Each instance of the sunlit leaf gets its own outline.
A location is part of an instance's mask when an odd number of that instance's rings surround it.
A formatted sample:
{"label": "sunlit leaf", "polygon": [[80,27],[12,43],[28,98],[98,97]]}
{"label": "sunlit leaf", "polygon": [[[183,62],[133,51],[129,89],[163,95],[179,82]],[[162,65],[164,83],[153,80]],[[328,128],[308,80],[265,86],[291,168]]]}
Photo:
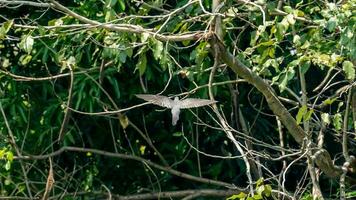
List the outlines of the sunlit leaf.
{"label": "sunlit leaf", "polygon": [[271,196],[272,192],[272,187],[268,184],[265,185],[264,195],[268,196],[267,197]]}
{"label": "sunlit leaf", "polygon": [[343,71],[345,72],[346,76],[347,79],[351,80],[351,81],[355,79],[355,68],[352,62],[348,61],[344,61],[342,65],[343,67]]}
{"label": "sunlit leaf", "polygon": [[119,120],[121,125],[123,129],[126,129],[127,128],[129,124],[129,120],[127,116],[123,114],[122,113],[119,117]]}
{"label": "sunlit leaf", "polygon": [[287,20],[290,25],[294,25],[295,24],[295,20],[293,14],[288,14],[286,17]]}
{"label": "sunlit leaf", "polygon": [[30,36],[26,36],[22,37],[20,44],[19,42],[19,47],[23,50],[29,54],[31,53],[33,47],[34,41],[34,39]]}
{"label": "sunlit leaf", "polygon": [[330,105],[338,98],[329,98],[325,100],[323,102],[324,105]]}
{"label": "sunlit leaf", "polygon": [[257,186],[256,190],[257,194],[261,195],[263,192],[265,188],[263,184],[258,186]]}
{"label": "sunlit leaf", "polygon": [[300,108],[299,108],[296,118],[297,124],[300,124],[304,116],[307,112],[307,108],[308,109],[306,105],[304,105]]}
{"label": "sunlit leaf", "polygon": [[326,125],[330,124],[330,117],[328,113],[322,113],[321,116],[322,121],[326,124],[328,124]]}
{"label": "sunlit leaf", "polygon": [[242,199],[247,197],[247,194],[243,193],[245,192],[240,192],[240,193],[236,195],[232,195],[232,196],[226,199],[227,200],[229,200]]}
{"label": "sunlit leaf", "polygon": [[5,166],[4,167],[7,171],[11,169],[11,162],[10,161],[6,161]]}
{"label": "sunlit leaf", "polygon": [[19,62],[20,60],[21,65],[26,65],[31,61],[32,57],[31,55],[25,54],[27,55],[23,55],[19,58]]}
{"label": "sunlit leaf", "polygon": [[342,127],[342,117],[340,113],[338,113],[334,115],[333,118],[333,125],[337,131],[340,131]]}
{"label": "sunlit leaf", "polygon": [[256,182],[256,187],[257,187],[261,186],[264,182],[264,178],[262,177],[263,178],[259,178]]}
{"label": "sunlit leaf", "polygon": [[3,159],[6,152],[6,149],[2,149],[1,151],[0,149],[0,159]]}
{"label": "sunlit leaf", "polygon": [[301,45],[300,36],[298,35],[294,35],[293,39],[293,43],[297,46],[300,46]]}
{"label": "sunlit leaf", "polygon": [[10,151],[8,151],[7,154],[6,159],[11,162],[13,161],[14,156],[12,152]]}
{"label": "sunlit leaf", "polygon": [[140,150],[140,154],[142,155],[146,154],[145,153],[146,146],[145,145],[141,145],[139,149]]}
{"label": "sunlit leaf", "polygon": [[283,6],[284,11],[288,13],[292,13],[293,11],[292,7],[288,6]]}
{"label": "sunlit leaf", "polygon": [[260,194],[255,194],[253,197],[254,200],[258,200],[263,199],[262,195]]}
{"label": "sunlit leaf", "polygon": [[303,120],[306,121],[310,120],[311,117],[314,112],[314,110],[313,109],[309,109],[307,113],[303,116]]}
{"label": "sunlit leaf", "polygon": [[161,41],[155,40],[154,39],[153,52],[154,58],[157,60],[161,59],[162,55],[163,47],[163,43]]}
{"label": "sunlit leaf", "polygon": [[6,34],[7,34],[7,33],[11,28],[13,24],[13,20],[9,20],[4,23],[3,24],[0,28],[0,40],[4,39]]}

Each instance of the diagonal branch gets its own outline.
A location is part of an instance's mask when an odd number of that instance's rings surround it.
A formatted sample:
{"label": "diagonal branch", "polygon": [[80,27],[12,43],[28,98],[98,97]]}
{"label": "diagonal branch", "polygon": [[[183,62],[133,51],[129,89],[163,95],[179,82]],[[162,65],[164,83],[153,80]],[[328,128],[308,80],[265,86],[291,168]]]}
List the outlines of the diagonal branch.
{"label": "diagonal branch", "polygon": [[[237,74],[258,89],[264,96],[270,108],[276,116],[278,116],[281,121],[296,141],[301,145],[303,144],[303,140],[306,136],[303,129],[297,125],[296,121],[281,102],[276,95],[272,87],[262,78],[252,71],[245,65],[241,61],[237,59],[229,52],[227,50],[222,42],[215,37],[211,41],[212,44],[218,46],[220,55],[222,61],[226,64]],[[342,171],[340,167],[334,165],[329,154],[326,150],[322,149],[316,150],[314,148],[313,152],[315,161],[318,166],[327,176],[332,177],[337,177],[341,175]],[[315,144],[310,145],[312,148],[316,146]]]}

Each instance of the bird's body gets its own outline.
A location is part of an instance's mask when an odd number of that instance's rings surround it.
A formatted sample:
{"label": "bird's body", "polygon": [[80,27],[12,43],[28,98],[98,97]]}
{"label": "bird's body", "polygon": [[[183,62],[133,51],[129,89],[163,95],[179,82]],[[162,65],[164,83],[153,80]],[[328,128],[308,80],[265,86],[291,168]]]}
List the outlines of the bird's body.
{"label": "bird's body", "polygon": [[174,100],[173,100],[168,97],[161,95],[156,95],[138,94],[137,97],[144,100],[152,103],[153,104],[158,105],[162,107],[170,108],[171,109],[172,117],[172,125],[176,125],[178,120],[179,120],[180,109],[184,109],[198,107],[209,105],[218,102],[206,99],[188,98],[183,100],[179,100],[179,98],[175,96]]}

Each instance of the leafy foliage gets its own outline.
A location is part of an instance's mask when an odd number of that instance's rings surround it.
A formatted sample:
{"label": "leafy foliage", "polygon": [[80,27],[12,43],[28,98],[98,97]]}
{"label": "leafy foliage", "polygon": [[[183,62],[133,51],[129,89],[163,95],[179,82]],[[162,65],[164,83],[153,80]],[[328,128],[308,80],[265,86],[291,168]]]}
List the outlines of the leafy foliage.
{"label": "leafy foliage", "polygon": [[[294,138],[276,122],[276,117],[263,95],[218,59],[216,71],[212,70],[216,61],[210,36],[217,18],[221,17],[222,42],[232,55],[273,88],[275,93],[299,126],[310,124],[310,140],[326,148],[340,167],[346,159],[339,156],[343,154],[342,133],[347,134],[348,154],[355,155],[355,110],[347,95],[355,93],[356,27],[355,0],[333,2],[325,1],[222,1],[217,10],[221,15],[212,14],[212,1],[183,1],[75,0],[71,1],[57,1],[64,9],[51,1],[42,4],[37,1],[19,2],[0,1],[0,106],[3,111],[0,116],[0,157],[2,165],[0,171],[1,195],[32,198],[43,196],[49,171],[48,156],[53,160],[55,185],[50,194],[54,198],[81,195],[85,198],[102,198],[110,194],[131,195],[195,189],[204,197],[247,200],[277,198],[276,190],[287,191],[301,198],[311,194],[310,176],[303,176],[307,166],[303,147],[297,145]],[[249,168],[213,108],[206,107],[182,111],[178,125],[171,127],[171,112],[151,105],[141,105],[135,94],[143,93],[185,96],[209,99],[209,88],[217,101],[218,110],[242,148],[251,164]],[[320,184],[325,197],[338,198],[339,182],[321,175]],[[244,189],[228,190],[222,195],[206,195],[203,189],[220,190],[228,186],[247,187],[249,182],[248,169],[252,173],[255,184],[253,195]],[[355,189],[350,183],[345,195],[352,197]],[[305,80],[307,94],[302,94],[302,76]],[[63,141],[56,141],[61,131],[65,135]],[[295,191],[297,186],[307,190]]]}

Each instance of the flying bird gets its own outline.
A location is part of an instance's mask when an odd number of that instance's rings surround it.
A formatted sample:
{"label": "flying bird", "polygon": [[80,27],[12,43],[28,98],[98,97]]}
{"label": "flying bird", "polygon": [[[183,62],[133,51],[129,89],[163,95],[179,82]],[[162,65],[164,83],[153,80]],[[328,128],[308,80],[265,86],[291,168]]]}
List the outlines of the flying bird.
{"label": "flying bird", "polygon": [[171,109],[172,117],[172,125],[176,125],[178,120],[179,120],[180,109],[185,109],[199,107],[209,105],[217,102],[218,101],[207,100],[209,99],[188,98],[183,100],[179,100],[179,98],[175,96],[174,100],[173,100],[168,97],[161,95],[138,94],[137,94],[136,97],[140,98],[153,104],[157,105]]}

